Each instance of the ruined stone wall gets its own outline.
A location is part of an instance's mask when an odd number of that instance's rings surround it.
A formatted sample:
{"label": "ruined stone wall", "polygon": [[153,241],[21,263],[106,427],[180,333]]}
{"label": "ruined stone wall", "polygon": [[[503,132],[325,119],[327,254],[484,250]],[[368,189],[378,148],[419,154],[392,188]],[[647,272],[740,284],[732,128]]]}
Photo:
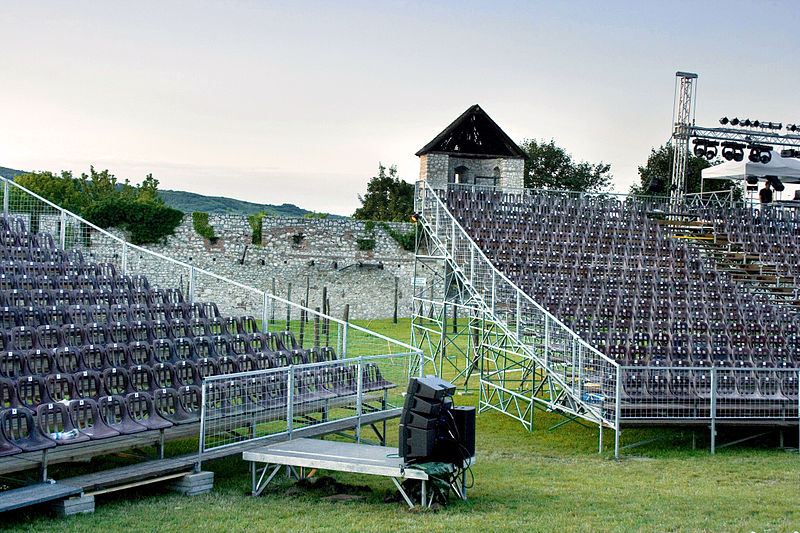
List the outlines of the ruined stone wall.
{"label": "ruined stone wall", "polygon": [[[290,299],[295,302],[305,301],[307,285],[309,308],[322,307],[322,289],[327,286],[332,315],[342,317],[345,304],[350,304],[350,318],[355,319],[391,318],[394,310],[395,278],[398,286],[398,316],[410,317],[414,254],[403,249],[378,222],[371,231],[365,222],[346,219],[312,219],[289,217],[264,217],[262,224],[262,245],[252,244],[253,231],[246,216],[209,214],[209,222],[219,240],[213,244],[196,233],[193,227],[191,215],[187,214],[173,236],[168,237],[165,244],[146,246],[150,250],[253,287],[271,292],[285,299],[291,283]],[[212,299],[226,312],[258,315],[261,303],[255,296],[196,274],[193,282],[198,299]],[[179,286],[188,290],[190,271],[133,250],[127,253],[128,272],[132,274],[142,273],[158,286]],[[358,239],[373,238],[375,243],[373,250],[359,250]],[[390,227],[404,234],[414,229],[412,224],[390,223]],[[96,257],[109,256],[100,245],[92,247]]]}

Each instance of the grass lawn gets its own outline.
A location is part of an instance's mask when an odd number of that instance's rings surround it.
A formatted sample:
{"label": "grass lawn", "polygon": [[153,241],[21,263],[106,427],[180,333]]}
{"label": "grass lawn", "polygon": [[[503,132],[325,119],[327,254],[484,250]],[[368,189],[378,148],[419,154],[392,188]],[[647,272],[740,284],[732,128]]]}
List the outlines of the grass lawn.
{"label": "grass lawn", "polygon": [[[315,492],[286,495],[292,483],[282,480],[257,499],[249,496],[249,474],[243,461],[236,457],[203,466],[215,472],[215,488],[210,494],[193,497],[178,496],[157,485],[97,497],[96,513],[58,520],[40,510],[6,514],[0,528],[9,531],[208,531],[467,531],[792,531],[800,529],[800,455],[777,449],[777,435],[708,453],[708,431],[698,432],[698,450],[691,450],[691,431],[651,429],[624,431],[624,444],[660,436],[661,440],[629,450],[620,461],[597,453],[598,430],[570,423],[552,431],[548,430],[563,417],[536,411],[534,431],[526,432],[520,424],[496,412],[478,415],[477,436],[477,463],[473,468],[475,480],[467,502],[454,501],[439,512],[410,513],[404,503],[383,503],[383,495],[394,487],[387,478],[332,473],[338,482],[369,486],[373,489],[363,500],[331,503]],[[405,341],[409,338],[408,320],[394,327],[389,320],[362,324]],[[721,443],[737,439],[736,430],[726,429],[720,432]],[[477,404],[477,395],[458,395],[456,404]],[[191,447],[191,443],[174,443],[172,453]],[[794,429],[787,436],[787,442],[797,443]],[[607,432],[607,444],[613,436]],[[395,430],[389,440],[396,440]]]}

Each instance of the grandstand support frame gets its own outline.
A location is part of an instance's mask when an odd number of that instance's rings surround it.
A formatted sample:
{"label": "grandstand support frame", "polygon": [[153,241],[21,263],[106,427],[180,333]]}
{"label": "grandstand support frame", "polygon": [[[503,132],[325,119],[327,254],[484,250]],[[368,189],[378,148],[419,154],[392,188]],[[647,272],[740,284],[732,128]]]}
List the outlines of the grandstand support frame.
{"label": "grandstand support frame", "polygon": [[[420,224],[415,269],[415,284],[412,302],[412,345],[426,352],[425,360],[444,378],[452,379],[445,362],[454,365],[458,359],[448,358],[447,350],[465,331],[457,331],[452,335],[447,331],[446,308],[452,306],[469,311],[470,316],[465,367],[454,367],[459,378],[468,377],[473,369],[480,367],[480,412],[494,410],[518,420],[528,430],[532,429],[534,410],[538,408],[598,424],[601,430],[600,443],[602,448],[602,426],[615,430],[615,457],[619,456],[619,381],[620,366],[589,345],[541,307],[496,269],[449,211],[439,195],[426,181],[418,181],[415,193],[415,208]],[[421,279],[420,274],[433,275],[429,278]]]}

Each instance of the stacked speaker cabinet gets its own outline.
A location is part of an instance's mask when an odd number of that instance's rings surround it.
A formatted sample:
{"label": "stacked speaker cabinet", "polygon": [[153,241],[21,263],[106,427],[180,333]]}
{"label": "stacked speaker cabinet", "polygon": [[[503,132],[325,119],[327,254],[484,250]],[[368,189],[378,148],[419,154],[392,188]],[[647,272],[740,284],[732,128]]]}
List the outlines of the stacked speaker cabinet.
{"label": "stacked speaker cabinet", "polygon": [[455,392],[455,386],[437,377],[430,376],[425,378],[410,378],[401,419],[399,442],[399,453],[406,463],[441,462],[451,463],[461,467],[465,461],[474,455],[475,443],[475,407],[453,407],[452,397]]}

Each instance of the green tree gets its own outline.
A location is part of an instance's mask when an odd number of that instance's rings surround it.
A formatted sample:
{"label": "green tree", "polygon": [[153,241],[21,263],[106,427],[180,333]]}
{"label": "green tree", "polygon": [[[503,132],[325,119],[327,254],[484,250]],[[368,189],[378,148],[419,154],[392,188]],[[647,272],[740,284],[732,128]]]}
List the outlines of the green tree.
{"label": "green tree", "polygon": [[524,166],[524,186],[528,188],[540,188],[575,191],[602,191],[610,185],[612,177],[610,172],[611,166],[602,162],[594,164],[585,161],[575,162],[565,149],[556,146],[552,138],[549,143],[532,139],[525,139],[520,145],[527,155]]}
{"label": "green tree", "polygon": [[363,206],[354,211],[353,218],[361,220],[368,220],[402,222],[408,222],[413,214],[414,204],[414,186],[404,181],[398,177],[396,168],[393,164],[388,169],[379,162],[378,175],[371,178],[367,186],[367,194],[358,197]]}
{"label": "green tree", "polygon": [[[652,148],[646,164],[638,167],[639,183],[632,185],[629,192],[635,195],[645,195],[668,196],[669,192],[674,148],[670,145],[662,145],[658,149]],[[701,174],[702,170],[712,165],[707,159],[690,154],[687,167],[686,180],[686,193],[699,193],[701,188]],[[706,180],[704,189],[708,191],[727,190],[734,187],[734,198],[741,198],[742,192],[741,187],[735,184],[730,180]]]}
{"label": "green tree", "polygon": [[56,204],[83,217],[93,223],[104,228],[114,226],[130,232],[132,242],[139,244],[162,241],[164,237],[173,233],[183,216],[182,212],[165,206],[163,201],[158,194],[158,181],[149,173],[140,185],[131,185],[128,179],[121,183],[108,170],[98,171],[91,167],[89,174],[84,173],[78,178],[73,177],[72,172],[64,171],[59,175],[50,172],[25,173],[14,178],[17,183]]}

